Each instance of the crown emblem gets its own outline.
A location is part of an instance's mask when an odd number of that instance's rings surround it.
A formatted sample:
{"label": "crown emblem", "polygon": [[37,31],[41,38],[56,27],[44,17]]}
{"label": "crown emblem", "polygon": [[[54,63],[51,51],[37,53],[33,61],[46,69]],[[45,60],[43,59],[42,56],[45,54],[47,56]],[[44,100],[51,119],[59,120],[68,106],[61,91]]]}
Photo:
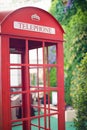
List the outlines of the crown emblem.
{"label": "crown emblem", "polygon": [[33,14],[31,17],[31,19],[36,21],[40,21],[40,16],[36,15],[38,14]]}

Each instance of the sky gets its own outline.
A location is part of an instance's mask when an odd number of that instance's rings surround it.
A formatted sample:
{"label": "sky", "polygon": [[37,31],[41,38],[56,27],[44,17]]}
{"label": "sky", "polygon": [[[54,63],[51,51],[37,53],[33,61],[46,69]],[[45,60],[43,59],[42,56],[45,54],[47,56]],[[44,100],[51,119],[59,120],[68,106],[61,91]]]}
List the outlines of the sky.
{"label": "sky", "polygon": [[40,0],[36,1],[38,0],[32,0],[34,1],[31,0],[27,2],[25,2],[22,0],[18,0],[18,2],[15,2],[15,4],[12,3],[13,0],[0,0],[0,11],[7,10],[11,10],[15,9],[26,6],[33,6],[41,8],[47,11],[49,10],[51,4],[51,0]]}

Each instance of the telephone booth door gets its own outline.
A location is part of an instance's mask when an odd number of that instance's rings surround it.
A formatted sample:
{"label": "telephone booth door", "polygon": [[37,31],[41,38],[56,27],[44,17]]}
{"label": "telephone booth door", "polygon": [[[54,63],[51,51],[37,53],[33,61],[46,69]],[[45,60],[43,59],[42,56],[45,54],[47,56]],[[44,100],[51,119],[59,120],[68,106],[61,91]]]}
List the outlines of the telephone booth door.
{"label": "telephone booth door", "polygon": [[[55,42],[49,41],[45,41],[28,39],[10,38],[10,43],[9,47],[10,51],[10,89],[11,99],[10,97],[11,103],[11,126],[12,130],[14,130],[16,126],[18,129],[19,127],[23,130],[47,130],[51,130],[53,129],[58,130],[58,117],[59,113],[58,108],[58,94],[59,96],[58,87],[58,59],[57,61],[58,53],[58,44]],[[51,106],[52,102],[52,93],[55,92],[56,96],[57,103]],[[55,121],[55,128],[53,122],[55,119],[56,123]],[[15,113],[16,117],[13,117]]]}

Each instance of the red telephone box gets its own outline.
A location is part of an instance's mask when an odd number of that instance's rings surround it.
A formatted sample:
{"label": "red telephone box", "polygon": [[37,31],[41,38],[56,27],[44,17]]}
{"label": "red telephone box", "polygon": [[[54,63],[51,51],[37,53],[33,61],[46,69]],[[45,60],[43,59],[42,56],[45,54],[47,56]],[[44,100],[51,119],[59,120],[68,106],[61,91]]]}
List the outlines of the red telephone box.
{"label": "red telephone box", "polygon": [[[61,26],[55,18],[47,12],[41,9],[33,7],[26,7],[19,9],[12,12],[0,12],[0,130],[14,130],[16,126],[22,130],[53,130],[52,124],[52,120],[55,116],[56,122],[54,122],[54,126],[56,126],[56,130],[65,130],[65,116],[64,111],[65,107],[64,100],[64,74],[63,65],[64,67],[63,58],[63,34],[64,32]],[[52,92],[56,93],[56,98],[54,98],[56,101],[56,106],[52,105]]]}

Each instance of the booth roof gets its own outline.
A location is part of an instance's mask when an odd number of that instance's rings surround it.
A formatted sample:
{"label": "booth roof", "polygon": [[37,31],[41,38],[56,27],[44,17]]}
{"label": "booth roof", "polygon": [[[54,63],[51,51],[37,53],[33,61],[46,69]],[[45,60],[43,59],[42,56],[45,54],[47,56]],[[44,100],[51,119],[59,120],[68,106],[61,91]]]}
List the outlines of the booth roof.
{"label": "booth roof", "polygon": [[[23,7],[15,10],[13,10],[7,11],[9,10],[5,11],[0,11],[0,24],[4,23],[3,22],[6,18],[7,17],[12,13],[18,10],[26,8],[28,8],[30,7]],[[49,14],[49,16],[50,14],[52,18],[53,17],[55,19],[52,15],[46,11],[37,7],[33,7],[29,6],[31,7],[29,8],[36,8],[44,11],[44,12]],[[59,25],[61,29],[63,32],[64,34],[64,31],[60,24],[59,24],[57,20],[56,21]]]}
{"label": "booth roof", "polygon": [[12,12],[14,11],[0,11],[0,25],[8,15]]}

